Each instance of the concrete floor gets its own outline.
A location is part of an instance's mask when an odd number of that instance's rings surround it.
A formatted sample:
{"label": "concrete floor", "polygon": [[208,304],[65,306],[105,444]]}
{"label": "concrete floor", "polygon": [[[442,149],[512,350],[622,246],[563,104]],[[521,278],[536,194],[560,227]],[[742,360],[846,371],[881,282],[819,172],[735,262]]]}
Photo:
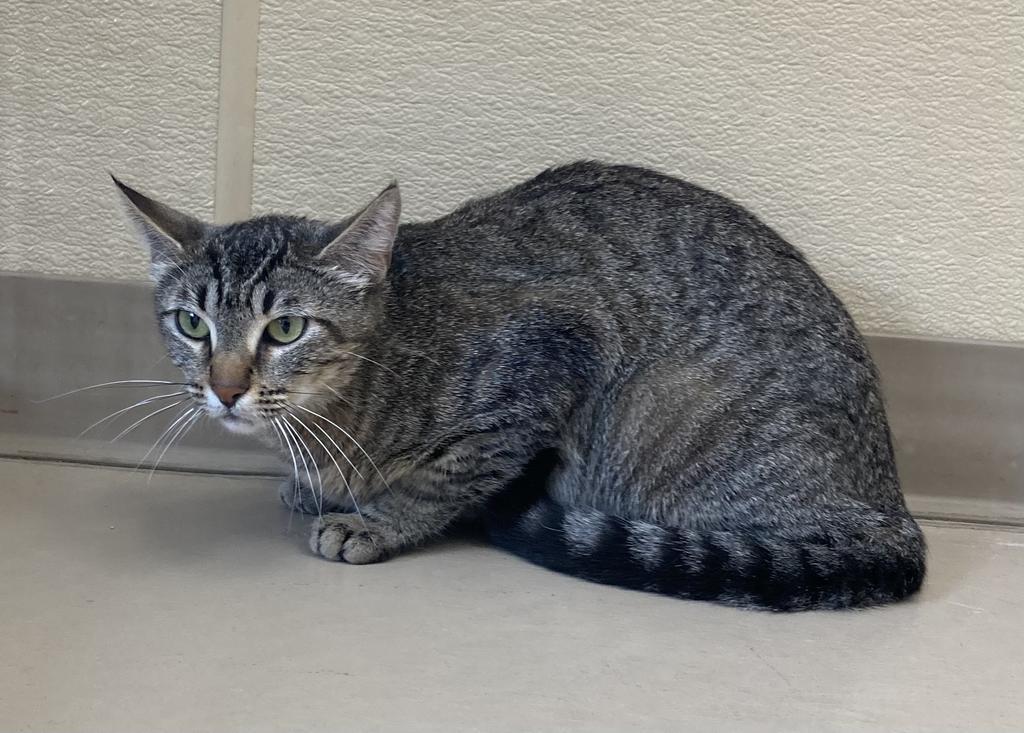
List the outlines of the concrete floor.
{"label": "concrete floor", "polygon": [[1024,730],[1024,639],[1019,620],[1024,597],[1024,532],[945,523],[928,525],[931,573],[924,592],[913,602],[873,611],[772,616],[596,586],[547,572],[486,547],[455,541],[375,566],[349,567],[315,559],[305,547],[305,520],[280,508],[272,481],[159,472],[148,485],[141,471],[0,460],[0,731],[255,731],[288,730],[405,731],[639,730],[792,731]]}

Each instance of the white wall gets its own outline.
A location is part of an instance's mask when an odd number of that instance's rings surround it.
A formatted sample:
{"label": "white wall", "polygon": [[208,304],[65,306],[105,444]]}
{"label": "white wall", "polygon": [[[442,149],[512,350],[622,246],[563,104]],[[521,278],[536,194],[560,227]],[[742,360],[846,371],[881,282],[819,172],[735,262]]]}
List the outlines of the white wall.
{"label": "white wall", "polygon": [[107,172],[111,172],[206,216],[212,213],[217,122],[218,58],[220,11],[214,2],[113,0],[75,3],[52,0],[1,0],[0,5],[0,269],[112,279],[144,278],[148,257],[129,236]]}
{"label": "white wall", "polygon": [[[395,0],[263,0],[261,7],[253,182],[254,208],[341,216],[364,201],[392,175],[402,181],[408,215],[418,218],[440,214],[470,196],[511,185],[551,164],[586,156],[651,165],[733,195],[806,251],[849,304],[862,326],[871,331],[1024,341],[1024,6],[1015,0],[877,0],[855,3],[767,0],[701,2],[602,0],[412,3]],[[15,111],[0,107],[4,154],[14,160],[13,185],[3,184],[0,267],[97,275],[143,274],[142,259],[109,213],[109,191],[95,169],[116,168],[145,189],[201,214],[210,213],[216,116],[217,8],[198,1],[140,10],[130,1],[92,6],[103,23],[71,5],[14,0],[12,44],[23,59],[5,71],[4,95],[14,88]],[[24,7],[51,6],[65,28],[59,35]],[[111,241],[120,263],[98,258]],[[74,213],[72,226],[51,213],[61,207]],[[36,176],[40,156],[48,179]]]}
{"label": "white wall", "polygon": [[1024,5],[986,0],[834,2],[615,0],[410,3],[403,0],[272,0],[262,4],[254,202],[259,209],[297,209],[322,215],[351,210],[393,174],[403,182],[406,211],[415,217],[439,215],[466,197],[511,184],[553,163],[586,156],[653,165],[736,197],[808,253],[849,304],[863,327],[873,331],[1024,340]]}

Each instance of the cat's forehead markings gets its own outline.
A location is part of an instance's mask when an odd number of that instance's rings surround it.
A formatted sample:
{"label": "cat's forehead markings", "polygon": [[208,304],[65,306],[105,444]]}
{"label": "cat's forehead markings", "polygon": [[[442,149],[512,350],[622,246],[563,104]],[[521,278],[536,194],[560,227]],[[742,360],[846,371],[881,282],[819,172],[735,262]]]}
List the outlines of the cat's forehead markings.
{"label": "cat's forehead markings", "polygon": [[238,308],[248,305],[256,315],[257,311],[252,305],[255,297],[262,297],[262,288],[275,270],[283,264],[289,252],[288,242],[281,239],[271,241],[255,239],[239,235],[217,245],[212,244],[207,253],[213,278],[217,286],[217,302],[231,308]]}
{"label": "cat's forehead markings", "polygon": [[275,291],[268,286],[264,286],[264,291],[262,296],[261,309],[263,314],[267,315],[274,306],[275,298]]}
{"label": "cat's forehead markings", "polygon": [[197,288],[195,296],[198,307],[203,308],[205,311],[207,308],[208,285],[205,283],[200,283]]}
{"label": "cat's forehead markings", "polygon": [[212,246],[207,249],[207,254],[216,295],[216,303],[219,307],[223,299],[224,288],[223,273],[220,262],[220,253]]}

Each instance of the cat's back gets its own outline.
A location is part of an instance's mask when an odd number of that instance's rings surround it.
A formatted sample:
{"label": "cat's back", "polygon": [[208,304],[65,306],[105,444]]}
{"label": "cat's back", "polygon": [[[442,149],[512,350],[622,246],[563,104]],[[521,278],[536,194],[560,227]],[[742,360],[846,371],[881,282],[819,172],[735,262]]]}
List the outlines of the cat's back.
{"label": "cat's back", "polygon": [[[389,311],[394,343],[431,353],[444,368],[435,377],[439,383],[454,382],[456,393],[484,373],[504,374],[519,387],[532,367],[543,373],[572,364],[600,375],[601,394],[633,395],[619,404],[635,406],[660,394],[656,407],[717,405],[758,385],[767,405],[836,404],[841,416],[862,410],[882,421],[874,367],[861,336],[845,308],[797,250],[741,206],[720,195],[672,177],[634,167],[579,163],[548,171],[503,193],[470,202],[437,221],[403,226],[398,239]],[[456,374],[450,365],[459,363],[468,367]]]}
{"label": "cat's back", "polygon": [[508,190],[468,202],[438,220],[401,226],[395,252],[396,283],[400,289],[457,290],[464,298],[505,288],[564,295],[580,301],[643,297],[647,305],[664,313],[689,314],[688,305],[740,303],[760,299],[770,309],[782,309],[793,315],[813,310],[818,318],[845,319],[845,312],[799,252],[751,213],[728,198],[682,180],[644,168],[583,161],[548,170]]}
{"label": "cat's back", "polygon": [[470,279],[520,281],[575,276],[607,277],[626,272],[634,274],[688,275],[703,265],[749,264],[752,258],[768,261],[782,259],[803,261],[798,252],[740,205],[720,195],[680,179],[640,167],[583,161],[547,170],[525,182],[493,195],[472,200],[437,220],[402,226],[395,249],[399,265],[422,274],[446,272]]}

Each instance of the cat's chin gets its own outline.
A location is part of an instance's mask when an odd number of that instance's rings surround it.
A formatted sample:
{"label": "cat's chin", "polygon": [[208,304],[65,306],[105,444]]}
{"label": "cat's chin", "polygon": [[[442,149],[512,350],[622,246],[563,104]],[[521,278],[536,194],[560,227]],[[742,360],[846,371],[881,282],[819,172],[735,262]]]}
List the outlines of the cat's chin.
{"label": "cat's chin", "polygon": [[225,415],[220,418],[219,423],[226,429],[231,432],[239,434],[252,434],[258,431],[259,425],[255,422],[232,415]]}

